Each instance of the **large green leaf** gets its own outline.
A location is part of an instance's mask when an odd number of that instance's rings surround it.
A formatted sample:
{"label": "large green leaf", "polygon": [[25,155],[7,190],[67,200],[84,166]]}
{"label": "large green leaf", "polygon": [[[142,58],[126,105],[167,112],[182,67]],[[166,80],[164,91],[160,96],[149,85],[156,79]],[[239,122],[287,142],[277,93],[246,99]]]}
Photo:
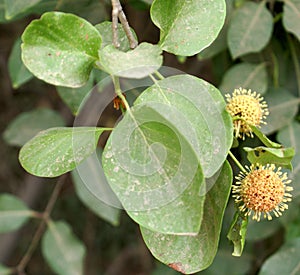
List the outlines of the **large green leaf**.
{"label": "large green leaf", "polygon": [[233,58],[236,58],[247,53],[258,52],[262,50],[266,46],[269,41],[271,37],[273,26],[273,20],[272,16],[265,6],[265,0],[258,4],[250,1],[245,3],[242,7],[238,9],[232,18],[229,28],[228,33],[228,43],[229,49]]}
{"label": "large green leaf", "polygon": [[293,275],[300,274],[299,256],[300,252],[300,238],[296,238],[289,241],[274,254],[267,259],[262,266],[259,275],[263,275],[284,274],[289,274]]}
{"label": "large green leaf", "polygon": [[16,230],[22,226],[29,218],[34,216],[34,213],[18,198],[12,195],[8,194],[1,194],[0,197],[0,233],[3,233],[11,231]]}
{"label": "large green leaf", "polygon": [[249,89],[258,93],[263,94],[266,92],[268,85],[268,77],[265,63],[259,64],[259,65],[247,63],[242,63],[235,65],[228,70],[225,74],[219,87],[220,91],[224,94],[229,93],[233,93],[234,89],[242,87],[242,88]]}
{"label": "large green leaf", "polygon": [[58,12],[50,12],[44,14],[40,19],[32,21],[25,30],[22,36],[23,43],[22,46],[22,58],[24,63],[31,72],[37,77],[51,84],[72,87],[79,87],[85,84],[88,79],[92,68],[95,62],[98,58],[98,51],[101,46],[101,37],[97,30],[90,23],[75,15]]}
{"label": "large green leaf", "polygon": [[65,275],[84,275],[83,266],[85,254],[85,247],[81,242],[72,232],[70,226],[66,223],[62,221],[56,222],[48,221],[48,228],[42,239],[42,251],[45,258],[52,269],[56,274]]}
{"label": "large green leaf", "polygon": [[121,204],[120,203],[111,189],[108,184],[103,171],[101,164],[101,160],[98,159],[98,154],[100,157],[100,152],[96,151],[98,152],[93,154],[83,162],[76,167],[71,173],[75,185],[75,189],[78,196],[83,203],[97,215],[107,221],[113,225],[119,225]]}
{"label": "large green leaf", "polygon": [[30,80],[33,76],[24,65],[21,59],[21,39],[17,39],[14,44],[11,52],[9,58],[8,67],[10,76],[12,83],[13,88],[17,89],[19,87],[23,84]]}
{"label": "large green leaf", "polygon": [[262,126],[261,131],[267,135],[268,135],[282,128],[290,123],[294,118],[297,113],[299,102],[299,98],[297,98],[292,95],[286,90],[282,88],[271,88],[264,96],[264,98],[267,103],[269,107],[269,114],[266,119],[267,124]]}
{"label": "large green leaf", "polygon": [[[205,177],[210,177],[217,172],[224,162],[232,142],[232,127],[231,120],[225,109],[225,102],[218,90],[203,80],[187,75],[180,75],[167,78],[158,82],[142,93],[135,103],[132,115],[127,114],[114,130],[105,149],[103,161],[104,170],[110,184],[125,208],[133,219],[144,226],[154,230],[166,233],[187,233],[198,232],[201,219],[203,198],[199,197],[195,191],[200,188],[202,181],[202,172],[197,163],[201,164]],[[192,212],[194,219],[189,221]],[[177,222],[185,218],[186,222]]]}
{"label": "large green leaf", "polygon": [[[99,32],[102,38],[102,48],[113,44],[112,26],[112,22],[110,22],[106,21],[99,24],[95,25],[95,27]],[[118,41],[120,45],[119,50],[125,52],[131,49],[129,41],[125,32],[121,24],[118,24]],[[131,29],[131,31],[136,39],[137,39],[137,37],[133,29]]]}
{"label": "large green leaf", "polygon": [[99,51],[99,55],[100,61],[96,63],[98,66],[109,74],[127,78],[143,78],[154,72],[159,69],[162,64],[163,59],[162,59],[160,46],[154,45],[145,42],[142,43],[136,48],[125,53],[117,49],[112,45],[108,45]]}
{"label": "large green leaf", "polygon": [[187,236],[169,235],[151,231],[145,228],[141,227],[141,231],[146,244],[154,256],[155,257],[164,263],[177,270],[185,274],[191,274],[202,270],[206,268],[212,263],[217,251],[223,216],[230,192],[232,180],[232,173],[229,165],[226,161],[215,183],[210,191],[206,195],[204,210],[204,214],[200,230],[198,234],[194,236]]}
{"label": "large green leaf", "polygon": [[283,19],[283,24],[286,30],[292,33],[300,40],[300,1],[298,0],[284,0]]}
{"label": "large green leaf", "polygon": [[210,45],[217,37],[225,21],[226,9],[225,0],[216,0],[212,1],[208,0],[192,0],[188,1],[174,0],[156,0],[152,2],[151,13],[151,18],[154,23],[160,30],[160,44],[163,50],[177,55],[188,56],[194,55]]}
{"label": "large green leaf", "polygon": [[42,1],[40,0],[5,0],[5,5],[6,9],[5,14],[6,19],[8,20],[14,17],[19,14],[24,12],[32,7],[38,3]]}
{"label": "large green leaf", "polygon": [[56,177],[74,169],[80,163],[94,152],[96,148],[98,140],[102,132],[106,130],[105,128],[85,127],[79,127],[75,128],[67,127],[59,127],[57,128],[51,128],[41,132],[23,146],[19,155],[19,159],[21,164],[25,170],[34,175],[42,177]]}
{"label": "large green leaf", "polygon": [[22,146],[28,141],[41,131],[53,127],[64,126],[65,122],[58,112],[49,109],[36,109],[29,112],[22,113],[15,118],[8,126],[5,130],[3,134],[3,138],[8,144],[18,146]]}

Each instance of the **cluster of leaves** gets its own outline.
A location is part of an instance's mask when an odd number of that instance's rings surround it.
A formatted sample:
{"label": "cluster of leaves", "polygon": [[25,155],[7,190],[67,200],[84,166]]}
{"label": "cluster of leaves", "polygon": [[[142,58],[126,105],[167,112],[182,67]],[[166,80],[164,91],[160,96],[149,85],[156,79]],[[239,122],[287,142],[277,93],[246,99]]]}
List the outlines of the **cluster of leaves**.
{"label": "cluster of leaves", "polygon": [[[226,159],[233,140],[232,120],[225,110],[225,101],[221,95],[241,86],[263,93],[271,111],[266,124],[262,129],[263,134],[272,134],[278,131],[277,140],[286,146],[293,146],[298,153],[297,134],[300,130],[299,123],[295,119],[298,110],[300,87],[300,70],[297,55],[300,36],[299,31],[299,2],[295,0],[264,2],[219,0],[207,1],[154,0],[151,5],[150,13],[152,21],[160,30],[160,40],[157,45],[144,42],[131,51],[125,31],[119,25],[118,32],[120,48],[116,49],[112,44],[112,23],[108,21],[95,25],[74,14],[59,12],[46,12],[39,19],[31,22],[13,48],[10,60],[10,70],[14,87],[18,87],[34,76],[56,86],[59,94],[75,116],[79,116],[92,91],[93,84],[100,81],[99,91],[110,85],[105,76],[110,75],[114,83],[116,93],[122,98],[119,78],[144,79],[149,76],[153,83],[139,95],[132,106],[113,130],[104,149],[102,161],[98,158],[101,153],[95,152],[100,134],[111,129],[100,127],[66,127],[60,117],[51,110],[36,110],[22,115],[10,124],[4,135],[8,143],[22,147],[20,154],[20,161],[25,170],[36,176],[55,177],[71,171],[78,195],[85,204],[101,217],[114,224],[118,224],[119,211],[114,206],[122,205],[132,219],[139,224],[146,244],[155,257],[176,270],[185,273],[194,273],[210,266],[217,252],[224,214],[228,201],[232,180],[232,170]],[[179,75],[162,78],[158,71],[163,64],[162,50],[180,56],[191,56],[197,54],[199,59],[211,59],[216,68],[214,73],[220,84],[218,89],[202,79],[189,75]],[[44,255],[55,272],[64,275],[58,264],[51,260],[59,248],[54,239],[66,239],[63,247],[78,252],[78,264],[83,262],[84,250],[65,223],[51,221],[43,238]],[[247,153],[248,161],[264,163],[272,162],[290,169],[292,152],[271,142],[258,130],[254,129],[258,138],[253,146],[241,145]],[[1,202],[6,231],[18,228],[29,218],[37,215],[20,203],[7,203],[6,199],[17,200],[3,194]],[[4,1],[6,19],[20,16],[25,13],[56,9],[71,12],[70,8],[57,8],[58,1],[43,1],[50,5],[45,6],[39,1],[9,1]],[[300,158],[295,157],[292,161],[294,168],[290,175],[294,182],[294,197],[298,198]],[[271,263],[277,259],[275,254],[262,269],[262,275],[272,271]],[[290,233],[297,223],[292,212],[291,223],[284,223]],[[25,125],[30,125],[27,135],[15,135]],[[246,237],[241,225],[237,245]],[[270,236],[279,226],[274,226],[263,237]],[[270,228],[270,224],[263,224],[262,233]],[[286,244],[297,249],[297,241]],[[81,268],[68,262],[79,273]],[[293,268],[291,263],[283,273]],[[224,56],[228,64],[221,64]],[[11,4],[23,3],[17,8]],[[216,262],[223,256],[218,253]],[[300,236],[298,232],[289,238]],[[22,62],[20,48],[22,42]],[[227,216],[232,217],[232,211]]]}

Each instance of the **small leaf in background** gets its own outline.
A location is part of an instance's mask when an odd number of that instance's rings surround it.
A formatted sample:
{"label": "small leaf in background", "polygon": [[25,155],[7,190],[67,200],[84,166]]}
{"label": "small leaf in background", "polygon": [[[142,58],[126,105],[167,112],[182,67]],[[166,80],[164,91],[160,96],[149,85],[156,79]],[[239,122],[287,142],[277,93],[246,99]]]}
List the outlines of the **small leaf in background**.
{"label": "small leaf in background", "polygon": [[98,159],[97,155],[101,155],[102,154],[98,151],[92,155],[76,167],[71,173],[75,187],[76,193],[82,202],[98,216],[103,219],[115,226],[119,225],[120,219],[120,210],[122,207],[119,201],[116,196],[111,189],[105,177],[101,164],[101,159]]}
{"label": "small leaf in background", "polygon": [[260,270],[259,275],[265,275],[284,274],[288,274],[293,275],[300,274],[299,256],[300,254],[300,238],[296,238],[291,240],[287,242],[276,252],[265,261]]}
{"label": "small leaf in background", "polygon": [[10,76],[12,83],[13,88],[16,89],[20,87],[23,84],[30,80],[33,76],[29,70],[25,67],[21,59],[21,40],[20,38],[15,41],[15,42],[9,57],[8,63],[8,67]]}
{"label": "small leaf in background", "polygon": [[12,121],[10,123],[5,130],[3,134],[3,138],[7,144],[15,146],[22,146],[28,141],[41,131],[53,127],[63,126],[66,124],[60,114],[53,110],[49,109],[35,109],[35,110],[27,112],[22,113],[19,115]]}
{"label": "small leaf in background", "polygon": [[236,211],[236,212],[232,221],[227,237],[233,244],[234,248],[234,250],[232,254],[234,256],[240,257],[242,254],[244,247],[247,229],[248,222],[248,218],[246,217],[242,217],[239,211]]}
{"label": "small leaf in background", "polygon": [[4,266],[1,264],[0,265],[0,275],[8,275],[13,274],[13,270],[9,268]]}
{"label": "small leaf in background", "polygon": [[86,83],[95,62],[98,58],[98,51],[101,46],[101,37],[97,30],[87,21],[75,15],[58,12],[49,12],[42,15],[41,19],[33,20],[27,27],[22,36],[23,43],[22,46],[22,60],[29,70],[37,77],[51,84],[69,87],[80,87]]}
{"label": "small leaf in background", "polygon": [[[265,239],[272,236],[282,228],[282,225],[279,217],[279,219],[266,220],[262,220],[259,222],[249,219],[247,230],[246,240],[249,241],[253,241],[253,242]],[[291,210],[289,209],[288,213]]]}
{"label": "small leaf in background", "polygon": [[159,46],[150,44],[145,42],[137,46],[135,49],[127,51],[126,53],[116,49],[113,45],[109,45],[99,51],[99,55],[100,61],[97,63],[101,69],[112,75],[128,78],[143,78],[154,72],[160,68],[162,64],[163,60],[161,54],[161,50]]}
{"label": "small leaf in background", "polygon": [[295,154],[295,153],[294,149],[290,147],[288,148],[272,148],[264,147],[260,146],[255,148],[246,147],[242,148],[247,152],[247,157],[250,162],[254,164],[257,163],[264,165],[272,163],[279,167],[283,167],[292,170],[292,164],[291,162]]}
{"label": "small leaf in background", "polygon": [[24,12],[32,7],[38,3],[42,1],[40,0],[4,0],[5,2],[5,17],[7,20],[11,19],[19,14]]}
{"label": "small leaf in background", "polygon": [[34,213],[18,198],[12,195],[8,194],[1,194],[0,197],[0,233],[3,233],[19,229],[29,218],[34,217]]}
{"label": "small leaf in background", "polygon": [[78,127],[74,128],[70,127],[59,127],[57,128],[51,128],[41,132],[23,146],[20,152],[19,157],[20,162],[25,170],[34,175],[42,177],[56,177],[74,169],[80,163],[94,152],[96,148],[98,140],[102,132],[106,130],[105,128],[85,127]]}
{"label": "small leaf in background", "polygon": [[265,63],[259,64],[241,63],[236,65],[235,65],[228,70],[226,72],[219,87],[220,91],[224,94],[228,93],[232,93],[236,89],[241,87],[245,89],[249,89],[263,95],[266,91],[268,86],[268,77]]}
{"label": "small leaf in background", "polygon": [[249,53],[258,52],[262,50],[267,44],[270,40],[273,28],[273,19],[271,13],[266,9],[264,0],[259,4],[252,2],[248,2],[244,3],[241,7],[237,9],[231,20],[229,27],[228,34],[228,43],[229,49],[231,54],[234,59],[245,54]]}
{"label": "small leaf in background", "polygon": [[292,181],[291,187],[292,185],[294,189],[292,193],[293,197],[296,197],[300,195],[300,138],[299,140],[300,134],[300,126],[299,122],[294,121],[286,127],[280,130],[277,135],[277,139],[285,146],[290,146],[294,148],[295,150],[295,155],[292,161],[293,166],[294,170],[290,173],[289,177]]}
{"label": "small leaf in background", "polygon": [[191,274],[202,270],[206,268],[212,263],[217,251],[224,212],[226,207],[231,188],[232,178],[231,166],[226,161],[221,170],[220,175],[210,191],[206,195],[204,210],[204,215],[199,233],[194,236],[180,236],[168,234],[161,234],[141,227],[142,236],[147,246],[155,257],[172,268],[185,274]]}
{"label": "small leaf in background", "polygon": [[[99,24],[95,25],[95,27],[99,32],[102,38],[102,48],[113,44],[112,29],[112,22],[110,22],[106,21]],[[130,50],[130,44],[125,32],[121,24],[118,24],[118,41],[120,44],[119,50],[125,52]],[[133,29],[131,27],[131,31],[136,39],[137,39],[137,37]]]}
{"label": "small leaf in background", "polygon": [[160,30],[160,46],[166,51],[178,55],[187,56],[191,56],[198,53],[202,50],[210,45],[217,37],[225,21],[226,9],[225,0],[216,0],[212,1],[206,0],[193,0],[189,1],[173,0],[155,0],[152,4],[150,13],[152,21]]}
{"label": "small leaf in background", "polygon": [[80,111],[80,109],[83,105],[85,101],[85,100],[92,90],[94,86],[94,77],[93,70],[87,82],[84,86],[77,88],[73,88],[58,86],[56,88],[59,95],[64,102],[69,108],[74,116],[78,115]]}
{"label": "small leaf in background", "polygon": [[56,274],[63,275],[83,275],[83,268],[85,253],[86,253],[84,245],[81,242],[73,233],[71,228],[66,222],[62,221],[57,222],[49,221],[48,224],[48,228],[43,237],[42,242],[42,252],[49,265]]}
{"label": "small leaf in background", "polygon": [[284,27],[287,31],[293,33],[300,41],[300,1],[298,0],[285,0],[284,2],[283,15],[283,25]]}
{"label": "small leaf in background", "polygon": [[262,125],[261,130],[264,134],[268,135],[278,130],[291,123],[298,111],[299,99],[292,95],[286,90],[282,88],[272,88],[263,96],[268,105],[269,113],[266,119],[266,125]]}

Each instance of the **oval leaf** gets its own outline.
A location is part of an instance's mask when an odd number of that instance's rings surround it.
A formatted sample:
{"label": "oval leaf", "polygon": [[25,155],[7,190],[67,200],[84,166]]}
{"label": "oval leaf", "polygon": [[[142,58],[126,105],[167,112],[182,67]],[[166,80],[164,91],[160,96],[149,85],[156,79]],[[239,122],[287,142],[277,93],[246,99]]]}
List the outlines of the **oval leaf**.
{"label": "oval leaf", "polygon": [[265,6],[265,1],[263,1],[259,4],[252,2],[247,2],[240,8],[236,12],[232,18],[229,26],[228,33],[228,44],[231,54],[234,59],[238,57],[247,53],[259,52],[265,47],[270,40],[273,28],[273,20],[272,16]]}
{"label": "oval leaf", "polygon": [[62,275],[83,275],[83,265],[85,253],[85,247],[72,232],[70,226],[66,223],[62,221],[58,222],[54,222],[50,221],[48,224],[48,228],[43,237],[42,242],[42,252],[45,258],[52,269],[56,273]]}
{"label": "oval leaf", "polygon": [[278,251],[266,260],[260,270],[259,275],[263,275],[284,274],[300,274],[299,256],[300,252],[300,238],[296,238],[287,243]]}
{"label": "oval leaf", "polygon": [[8,194],[3,194],[1,195],[0,196],[0,233],[3,233],[11,231],[16,230],[22,226],[29,218],[34,216],[32,211],[18,198],[12,195]]}
{"label": "oval leaf", "polygon": [[80,164],[71,173],[74,182],[76,193],[82,202],[97,215],[107,221],[113,225],[119,225],[121,204],[120,203],[111,189],[108,184],[106,179],[101,164],[100,166],[101,162],[96,155],[100,155],[100,151],[92,155]]}
{"label": "oval leaf", "polygon": [[37,109],[32,111],[22,113],[15,118],[8,126],[3,134],[4,139],[8,144],[18,146],[22,146],[28,141],[41,131],[53,127],[62,126],[66,125],[59,113],[56,112],[50,109]]}
{"label": "oval leaf", "polygon": [[33,76],[30,72],[24,65],[24,64],[21,59],[21,40],[20,38],[15,41],[11,53],[9,57],[8,66],[10,76],[12,83],[13,88],[17,89],[19,87],[23,84],[30,80]]}
{"label": "oval leaf", "polygon": [[142,235],[147,246],[156,258],[176,270],[186,274],[194,273],[202,270],[208,267],[212,262],[216,254],[222,225],[223,216],[230,192],[232,180],[232,174],[230,166],[226,161],[216,181],[211,190],[207,193],[204,208],[204,214],[203,219],[199,233],[194,236],[181,236],[162,234],[148,230],[142,227],[141,228]]}
{"label": "oval leaf", "polygon": [[188,56],[194,55],[210,45],[217,37],[225,21],[226,9],[226,5],[224,0],[216,0],[212,1],[208,0],[193,0],[189,1],[173,0],[156,0],[152,2],[151,13],[151,18],[153,22],[160,30],[160,44],[163,50],[177,55]]}
{"label": "oval leaf", "polygon": [[258,93],[263,94],[266,92],[268,85],[268,77],[265,63],[259,64],[259,65],[247,63],[239,63],[241,64],[235,65],[228,70],[225,74],[219,87],[220,91],[224,94],[228,93],[232,93],[236,89],[241,87],[246,89],[250,89]]}
{"label": "oval leaf", "polygon": [[84,85],[88,79],[93,66],[98,57],[98,51],[101,46],[101,37],[97,30],[87,21],[75,15],[58,12],[50,12],[44,14],[40,19],[32,21],[25,30],[22,36],[23,43],[22,46],[22,58],[24,63],[31,72],[37,77],[51,84],[72,87],[78,87]]}
{"label": "oval leaf", "polygon": [[285,0],[284,2],[283,15],[283,25],[287,31],[291,32],[292,33],[300,40],[300,1],[298,0]]}
{"label": "oval leaf", "polygon": [[269,114],[266,119],[266,125],[262,125],[261,130],[264,134],[268,135],[282,128],[290,123],[294,118],[297,113],[299,103],[299,99],[292,95],[286,90],[282,88],[272,88],[265,94],[264,98],[268,105],[269,109]]}
{"label": "oval leaf", "polygon": [[98,62],[98,66],[109,74],[127,78],[143,78],[154,72],[159,69],[162,63],[161,49],[157,45],[153,45],[148,43],[141,43],[138,47],[125,53],[117,49],[112,45],[107,46],[99,51],[100,62]]}
{"label": "oval leaf", "polygon": [[19,155],[19,159],[21,164],[25,170],[34,175],[42,177],[55,177],[72,170],[80,163],[94,152],[96,148],[98,139],[103,131],[108,130],[103,128],[85,127],[70,128],[68,127],[60,127],[56,128],[51,128],[41,132],[22,147]]}

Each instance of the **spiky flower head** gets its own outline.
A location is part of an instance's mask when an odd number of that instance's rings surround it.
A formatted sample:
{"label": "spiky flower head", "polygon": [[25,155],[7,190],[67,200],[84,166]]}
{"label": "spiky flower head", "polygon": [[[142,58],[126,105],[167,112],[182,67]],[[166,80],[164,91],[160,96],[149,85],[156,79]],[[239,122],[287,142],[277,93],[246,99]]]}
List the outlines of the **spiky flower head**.
{"label": "spiky flower head", "polygon": [[261,215],[269,220],[272,220],[271,212],[277,217],[281,216],[283,211],[288,208],[287,202],[291,201],[292,195],[288,192],[293,190],[293,188],[286,185],[290,184],[291,180],[288,180],[287,173],[281,172],[281,167],[277,168],[274,164],[268,164],[265,166],[258,164],[253,164],[249,167],[245,168],[249,171],[242,172],[236,177],[237,181],[233,186],[232,192],[236,202],[239,206],[240,211],[248,216],[252,215],[252,219],[255,220],[260,221]]}
{"label": "spiky flower head", "polygon": [[264,120],[269,113],[268,109],[267,104],[263,99],[259,93],[253,92],[250,89],[248,90],[240,88],[234,90],[232,96],[228,94],[225,95],[227,99],[227,104],[226,109],[233,118],[234,129],[236,137],[239,137],[245,139],[245,135],[253,137],[252,131],[250,126],[260,127],[261,124],[265,124]]}

